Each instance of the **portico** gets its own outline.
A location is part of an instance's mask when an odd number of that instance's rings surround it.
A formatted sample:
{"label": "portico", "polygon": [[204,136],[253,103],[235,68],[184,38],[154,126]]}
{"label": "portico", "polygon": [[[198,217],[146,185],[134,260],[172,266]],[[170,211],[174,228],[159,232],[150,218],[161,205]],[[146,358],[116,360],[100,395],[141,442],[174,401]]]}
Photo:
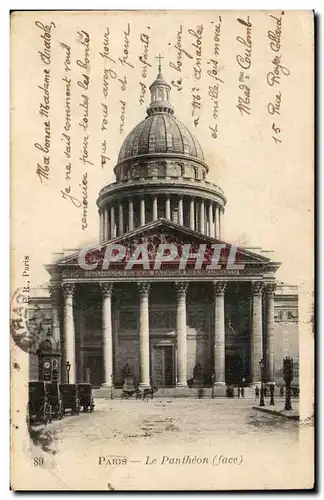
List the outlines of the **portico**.
{"label": "portico", "polygon": [[[71,365],[70,380],[83,381],[89,372],[94,385],[110,388],[113,383],[117,387],[123,384],[122,370],[127,363],[141,387],[149,387],[151,379],[160,387],[187,388],[197,362],[203,367],[204,385],[214,383],[215,395],[225,396],[226,384],[240,383],[243,378],[253,386],[261,383],[260,360],[264,357],[266,365],[266,381],[274,382],[273,324],[274,320],[273,293],[276,285],[270,273],[278,266],[265,258],[239,249],[240,262],[245,262],[244,269],[217,269],[212,272],[204,268],[181,270],[167,262],[160,270],[133,269],[127,272],[116,268],[105,270],[83,270],[77,265],[76,256],[63,259],[48,269],[53,274],[52,287],[52,313],[62,318],[61,342],[64,354],[63,367],[68,360]],[[130,240],[139,242],[139,235],[146,241],[153,241],[157,233],[161,236],[172,228],[175,241],[187,242],[188,236],[178,224],[162,221],[136,231]],[[210,237],[198,235],[202,242],[210,241]]]}

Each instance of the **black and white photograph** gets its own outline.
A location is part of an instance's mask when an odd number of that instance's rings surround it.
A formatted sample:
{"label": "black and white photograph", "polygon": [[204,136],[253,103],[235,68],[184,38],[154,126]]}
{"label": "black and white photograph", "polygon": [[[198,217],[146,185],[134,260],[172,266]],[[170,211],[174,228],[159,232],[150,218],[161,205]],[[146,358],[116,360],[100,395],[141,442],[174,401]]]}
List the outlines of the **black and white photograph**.
{"label": "black and white photograph", "polygon": [[311,490],[314,486],[314,185],[314,88],[314,20],[312,11],[17,11],[11,15],[11,323],[11,483],[14,490],[164,491]]}

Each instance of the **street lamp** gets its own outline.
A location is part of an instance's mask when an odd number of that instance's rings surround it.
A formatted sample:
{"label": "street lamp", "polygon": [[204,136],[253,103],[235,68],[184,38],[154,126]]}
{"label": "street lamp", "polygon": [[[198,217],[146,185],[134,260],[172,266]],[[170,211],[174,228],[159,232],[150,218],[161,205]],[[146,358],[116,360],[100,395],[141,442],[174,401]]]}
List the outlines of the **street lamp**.
{"label": "street lamp", "polygon": [[274,383],[271,383],[270,386],[270,405],[275,405],[274,396]]}
{"label": "street lamp", "polygon": [[111,379],[111,399],[114,399],[114,380],[113,373],[110,375]]}
{"label": "street lamp", "polygon": [[68,360],[65,365],[66,369],[67,377],[67,382],[69,385],[69,374],[71,367],[71,365]]}
{"label": "street lamp", "polygon": [[284,410],[288,411],[292,410],[291,399],[291,383],[293,379],[293,359],[290,357],[285,357],[283,360],[283,377],[286,384],[286,394],[285,405]]}
{"label": "street lamp", "polygon": [[264,397],[263,377],[264,363],[264,362],[262,358],[259,362],[260,366],[261,380],[260,397],[260,401],[259,406],[261,407],[265,406]]}
{"label": "street lamp", "polygon": [[214,386],[215,379],[215,375],[213,372],[211,376],[212,390],[212,398],[213,400],[215,396],[214,391],[215,387]]}

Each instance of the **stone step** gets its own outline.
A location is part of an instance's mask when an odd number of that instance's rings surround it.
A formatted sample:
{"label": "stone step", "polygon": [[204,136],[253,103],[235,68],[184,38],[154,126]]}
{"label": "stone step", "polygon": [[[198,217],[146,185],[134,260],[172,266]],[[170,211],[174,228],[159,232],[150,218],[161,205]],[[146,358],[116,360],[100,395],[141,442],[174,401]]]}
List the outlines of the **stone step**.
{"label": "stone step", "polygon": [[[175,387],[173,388],[159,388],[157,392],[154,394],[154,398],[198,398],[200,389],[198,388],[191,388],[187,387],[179,388]],[[96,398],[111,399],[112,393],[111,389],[102,387],[93,389],[93,397]],[[252,387],[244,387],[244,399],[255,399],[255,389]],[[207,398],[211,398],[213,393],[211,387],[206,387],[202,389],[203,397]],[[123,390],[122,388],[117,388],[113,390],[113,398],[116,399],[122,398],[121,397]],[[234,399],[242,399],[237,397],[237,388],[234,391]],[[275,396],[277,399],[279,395],[277,391],[275,391]],[[269,394],[266,398],[269,399]]]}
{"label": "stone step", "polygon": [[[198,398],[201,393],[202,397],[212,398],[212,387],[204,388],[192,388],[184,387],[178,388],[174,388],[161,388],[154,394],[154,398]],[[100,388],[98,389],[93,389],[93,397],[98,398],[111,399],[111,389],[107,388]],[[119,388],[113,390],[113,398],[118,400],[121,396],[123,389]],[[132,398],[136,398],[133,395]]]}

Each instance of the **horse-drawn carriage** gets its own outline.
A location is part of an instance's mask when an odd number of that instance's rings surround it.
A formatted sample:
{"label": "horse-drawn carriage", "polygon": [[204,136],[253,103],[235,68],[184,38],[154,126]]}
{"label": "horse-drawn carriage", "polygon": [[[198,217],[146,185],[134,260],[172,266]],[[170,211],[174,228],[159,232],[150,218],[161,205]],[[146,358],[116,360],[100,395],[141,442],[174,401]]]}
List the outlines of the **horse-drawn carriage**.
{"label": "horse-drawn carriage", "polygon": [[44,423],[51,422],[52,416],[52,408],[45,382],[41,381],[36,381],[32,382],[29,382],[29,397],[27,409],[27,421],[29,422],[33,421],[39,423]]}
{"label": "horse-drawn carriage", "polygon": [[90,411],[90,413],[94,410],[95,404],[94,406],[94,401],[92,395],[92,385],[89,383],[79,383],[78,386],[78,393],[79,397],[80,407],[83,407],[83,411],[85,412]]}
{"label": "horse-drawn carriage", "polygon": [[150,379],[150,386],[142,389],[142,391],[140,390],[138,385],[133,378],[129,377],[124,379],[125,381],[121,395],[121,399],[130,399],[134,394],[136,399],[141,399],[146,400],[150,396],[153,400],[153,395],[158,390],[152,379]]}
{"label": "horse-drawn carriage", "polygon": [[124,381],[123,392],[122,390],[121,397],[123,399],[128,399],[134,395],[135,395],[136,399],[140,399],[141,397],[141,392],[138,387],[138,384],[136,384],[134,378],[130,376],[126,376]]}
{"label": "horse-drawn carriage", "polygon": [[67,410],[70,410],[73,415],[79,415],[80,411],[80,403],[78,391],[78,386],[75,384],[60,384],[60,391],[62,399],[63,413],[65,414]]}

